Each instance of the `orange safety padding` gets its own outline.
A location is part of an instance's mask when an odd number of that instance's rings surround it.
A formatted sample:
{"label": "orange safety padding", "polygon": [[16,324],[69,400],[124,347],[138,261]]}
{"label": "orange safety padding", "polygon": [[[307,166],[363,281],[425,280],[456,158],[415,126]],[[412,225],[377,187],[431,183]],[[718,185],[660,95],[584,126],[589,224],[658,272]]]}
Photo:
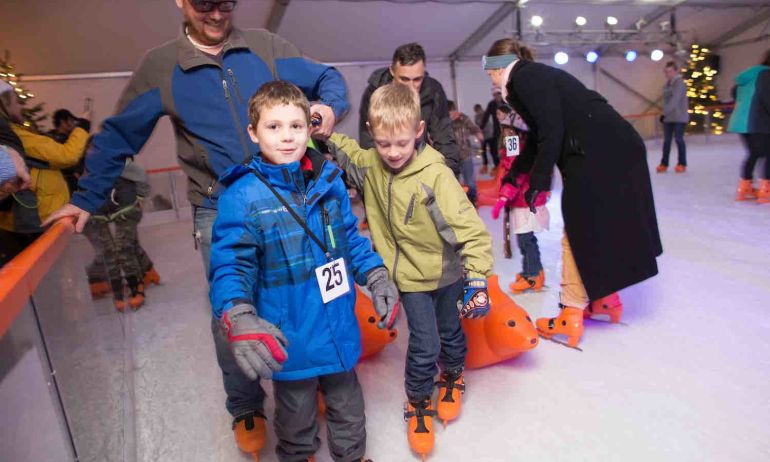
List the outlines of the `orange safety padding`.
{"label": "orange safety padding", "polygon": [[480,368],[516,357],[520,354],[536,347],[538,343],[538,333],[526,311],[505,294],[500,287],[497,275],[492,275],[488,280],[488,287],[491,305],[490,311],[484,318],[476,319],[463,319],[462,324],[467,340],[468,351],[466,358],[466,368]]}
{"label": "orange safety padding", "polygon": [[361,335],[362,351],[360,359],[364,359],[378,353],[397,338],[398,330],[394,328],[388,329],[380,329],[376,326],[378,318],[373,306],[371,299],[364,294],[356,284],[356,300],[355,311],[357,318]]}
{"label": "orange safety padding", "polygon": [[59,221],[28,247],[0,270],[0,338],[5,334],[33,294],[37,287],[66,247],[74,230],[74,226],[71,219],[64,219]]}

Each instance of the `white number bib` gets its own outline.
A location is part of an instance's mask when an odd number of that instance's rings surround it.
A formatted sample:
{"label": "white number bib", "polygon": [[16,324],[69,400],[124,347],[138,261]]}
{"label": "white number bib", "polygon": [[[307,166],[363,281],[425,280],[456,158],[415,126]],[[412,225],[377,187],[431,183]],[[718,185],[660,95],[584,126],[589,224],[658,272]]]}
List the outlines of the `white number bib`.
{"label": "white number bib", "polygon": [[343,295],[347,294],[350,290],[344,259],[340,258],[315,269],[317,280],[321,293],[323,302],[327,303]]}
{"label": "white number bib", "polygon": [[520,152],[519,137],[520,136],[515,135],[511,136],[506,136],[505,141],[506,153],[507,157],[518,156]]}

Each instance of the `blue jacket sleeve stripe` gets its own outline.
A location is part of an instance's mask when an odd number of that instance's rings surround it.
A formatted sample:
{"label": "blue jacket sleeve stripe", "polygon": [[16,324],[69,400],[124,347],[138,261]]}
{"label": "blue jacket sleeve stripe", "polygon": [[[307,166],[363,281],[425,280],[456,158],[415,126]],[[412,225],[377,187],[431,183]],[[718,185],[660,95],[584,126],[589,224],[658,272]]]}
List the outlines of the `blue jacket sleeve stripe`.
{"label": "blue jacket sleeve stripe", "polygon": [[280,79],[293,83],[301,89],[311,101],[318,100],[331,107],[339,120],[349,108],[346,85],[342,76],[335,68],[314,62],[302,57],[293,57],[291,58],[279,58],[275,60],[276,70]]}
{"label": "blue jacket sleeve stripe", "polygon": [[137,154],[149,138],[158,120],[163,114],[160,92],[157,88],[138,95],[119,113],[105,120],[99,133],[93,138],[91,147],[86,156],[86,167],[87,173],[79,182],[79,191],[74,194],[71,202],[78,207],[92,213],[104,203],[107,194],[114,184],[123,169],[126,158]]}
{"label": "blue jacket sleeve stripe", "polygon": [[210,299],[214,316],[219,319],[225,311],[237,303],[247,303],[254,305],[253,296],[258,270],[257,264],[258,246],[253,229],[252,219],[249,215],[248,207],[251,202],[239,194],[243,185],[235,185],[236,191],[229,191],[220,197],[217,216],[212,236],[210,268],[209,276],[210,288]]}

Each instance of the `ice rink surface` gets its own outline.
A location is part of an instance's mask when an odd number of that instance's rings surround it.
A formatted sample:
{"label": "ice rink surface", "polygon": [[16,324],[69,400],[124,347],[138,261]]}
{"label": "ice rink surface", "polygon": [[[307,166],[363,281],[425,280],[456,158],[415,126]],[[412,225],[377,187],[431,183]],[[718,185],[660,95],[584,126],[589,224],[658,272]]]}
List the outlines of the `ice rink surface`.
{"label": "ice rink surface", "polygon": [[[437,425],[436,446],[428,460],[439,462],[558,461],[770,461],[770,205],[733,202],[743,148],[735,137],[723,136],[706,143],[699,137],[688,137],[689,171],[685,174],[651,174],[664,249],[658,276],[622,292],[625,326],[587,320],[580,352],[543,340],[534,350],[508,362],[468,372],[462,415],[445,429]],[[191,221],[182,222],[141,228],[141,240],[163,278],[163,285],[147,289],[147,305],[135,313],[117,314],[108,299],[92,302],[88,296],[83,268],[93,255],[86,240],[78,237],[70,246],[59,269],[61,285],[77,288],[60,293],[62,320],[81,323],[80,337],[51,339],[52,347],[68,348],[73,354],[67,355],[69,382],[83,382],[63,395],[68,409],[80,409],[73,418],[75,429],[90,436],[77,439],[83,461],[112,461],[115,447],[130,455],[135,441],[137,460],[143,462],[251,461],[235,448],[210,332],[210,312],[200,254],[193,248]],[[380,354],[359,364],[358,371],[366,397],[368,442],[367,456],[377,462],[418,461],[407,445],[403,418],[403,371],[407,340],[406,319],[399,319],[400,337]],[[562,226],[558,190],[548,204],[552,218],[550,231],[538,235],[548,287],[543,292],[513,297],[534,318],[557,314]],[[492,220],[488,206],[478,211],[494,237],[495,269],[505,290],[522,265],[514,240],[514,259],[502,258],[502,222]],[[88,364],[93,361],[110,362],[118,372],[108,378],[88,376]],[[109,396],[87,396],[90,383],[111,379]],[[274,462],[275,435],[271,431],[260,461]],[[649,162],[652,171],[659,160],[660,142],[649,142]],[[325,442],[316,457],[319,462],[330,461]],[[98,332],[108,327],[118,334],[112,338]],[[265,410],[272,417],[273,405],[269,397]]]}

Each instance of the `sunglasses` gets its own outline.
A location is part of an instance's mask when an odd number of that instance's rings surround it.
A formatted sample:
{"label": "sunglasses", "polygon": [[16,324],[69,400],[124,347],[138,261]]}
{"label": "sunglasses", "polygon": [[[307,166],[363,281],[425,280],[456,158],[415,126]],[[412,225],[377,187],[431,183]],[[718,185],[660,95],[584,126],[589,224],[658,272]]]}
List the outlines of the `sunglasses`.
{"label": "sunglasses", "polygon": [[220,12],[225,13],[234,11],[237,1],[235,0],[219,1],[201,0],[189,0],[191,5],[196,12],[201,13],[209,13],[216,9]]}

